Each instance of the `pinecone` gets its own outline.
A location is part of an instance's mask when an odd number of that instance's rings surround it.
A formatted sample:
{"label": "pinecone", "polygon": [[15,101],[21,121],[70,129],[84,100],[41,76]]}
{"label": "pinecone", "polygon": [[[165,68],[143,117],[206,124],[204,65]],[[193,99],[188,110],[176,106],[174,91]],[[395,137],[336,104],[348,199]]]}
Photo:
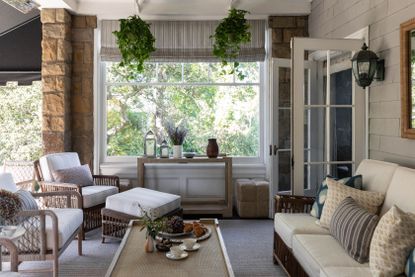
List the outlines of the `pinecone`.
{"label": "pinecone", "polygon": [[182,218],[178,216],[172,216],[167,222],[167,232],[172,233],[182,233],[184,229],[184,223]]}

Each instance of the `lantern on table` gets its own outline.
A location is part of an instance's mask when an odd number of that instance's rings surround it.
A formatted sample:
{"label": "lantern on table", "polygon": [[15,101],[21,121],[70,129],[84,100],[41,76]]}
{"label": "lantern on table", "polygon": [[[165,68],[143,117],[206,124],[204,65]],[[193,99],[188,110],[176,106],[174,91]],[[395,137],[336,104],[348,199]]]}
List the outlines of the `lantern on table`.
{"label": "lantern on table", "polygon": [[156,138],[153,132],[151,130],[146,133],[144,141],[144,156],[152,158],[155,158],[156,156]]}
{"label": "lantern on table", "polygon": [[160,157],[163,158],[169,158],[169,147],[167,141],[164,139],[161,144],[160,147]]}

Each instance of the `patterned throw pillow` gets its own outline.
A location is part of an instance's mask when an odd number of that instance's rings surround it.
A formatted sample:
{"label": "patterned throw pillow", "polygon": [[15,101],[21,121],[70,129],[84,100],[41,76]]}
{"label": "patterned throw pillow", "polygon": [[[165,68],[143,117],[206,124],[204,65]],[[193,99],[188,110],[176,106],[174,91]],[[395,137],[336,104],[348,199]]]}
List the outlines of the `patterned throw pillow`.
{"label": "patterned throw pillow", "polygon": [[338,241],[351,257],[360,263],[368,262],[370,245],[373,233],[379,220],[378,216],[368,212],[357,204],[352,197],[348,197],[342,201],[335,211],[330,223],[330,232]]}
{"label": "patterned throw pillow", "polygon": [[77,184],[83,186],[89,186],[93,185],[93,177],[91,173],[91,171],[88,164],[83,165],[70,168],[53,171],[52,173],[56,182]]}
{"label": "patterned throw pillow", "polygon": [[351,187],[361,190],[362,188],[362,175],[358,175],[354,176],[340,179],[329,176],[326,177],[320,185],[320,186],[317,193],[316,199],[312,207],[312,209],[310,213],[313,217],[320,218],[322,213],[323,207],[326,199],[328,186],[327,188],[327,178],[331,178],[348,186]]}
{"label": "patterned throw pillow", "polygon": [[411,253],[408,258],[405,269],[405,272],[406,276],[411,277],[415,277],[415,250],[414,248],[411,252]]}
{"label": "patterned throw pillow", "polygon": [[29,191],[23,190],[18,190],[18,191],[14,193],[19,197],[21,204],[21,209],[24,210],[39,210],[38,205],[35,199]]}
{"label": "patterned throw pillow", "polygon": [[339,182],[329,178],[328,177],[327,182],[328,187],[327,198],[325,202],[320,221],[321,226],[329,229],[330,222],[335,210],[344,199],[350,196],[355,200],[358,205],[365,209],[369,212],[373,214],[377,214],[380,206],[382,205],[384,198],[384,194],[378,192],[364,191],[353,188],[346,186]]}
{"label": "patterned throw pillow", "polygon": [[370,254],[369,263],[371,272],[373,276],[395,276],[404,273],[405,269],[405,264],[410,253],[415,247],[415,214],[407,213],[404,212],[394,205],[380,220],[378,225],[375,230],[370,247]]}

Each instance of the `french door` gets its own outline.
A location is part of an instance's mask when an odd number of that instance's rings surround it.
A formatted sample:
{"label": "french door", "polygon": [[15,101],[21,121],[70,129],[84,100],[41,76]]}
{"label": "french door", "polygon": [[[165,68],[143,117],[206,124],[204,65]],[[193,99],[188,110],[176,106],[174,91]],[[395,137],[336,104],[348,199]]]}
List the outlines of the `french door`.
{"label": "french door", "polygon": [[326,175],[332,175],[338,177],[344,177],[353,175],[355,168],[366,155],[365,134],[365,91],[356,85],[352,75],[350,58],[354,51],[359,49],[363,41],[357,40],[335,40],[299,38],[294,38],[292,45],[292,51],[294,59],[272,59],[272,88],[270,97],[271,123],[271,133],[269,149],[270,161],[270,174],[272,194],[282,193],[314,196],[319,185]]}
{"label": "french door", "polygon": [[291,51],[292,55],[291,64],[291,147],[291,193],[298,195],[310,195],[314,196],[319,185],[326,175],[341,177],[351,176],[354,172],[356,166],[365,156],[365,91],[356,85],[351,70],[351,58],[354,52],[360,48],[363,42],[362,40],[348,39],[331,39],[293,38],[291,42]]}

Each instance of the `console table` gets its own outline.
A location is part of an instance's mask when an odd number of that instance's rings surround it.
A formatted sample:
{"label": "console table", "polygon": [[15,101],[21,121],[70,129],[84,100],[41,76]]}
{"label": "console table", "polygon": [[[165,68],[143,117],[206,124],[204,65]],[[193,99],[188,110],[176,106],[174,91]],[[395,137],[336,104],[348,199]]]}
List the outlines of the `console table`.
{"label": "console table", "polygon": [[140,157],[137,159],[138,181],[138,186],[145,187],[144,181],[145,179],[145,164],[202,164],[223,163],[225,167],[225,201],[213,201],[210,203],[198,203],[194,201],[189,203],[182,201],[183,212],[187,214],[220,214],[224,217],[232,217],[232,211],[233,188],[232,181],[232,158],[230,157],[206,158],[208,157],[195,157],[190,159],[186,158],[154,158]]}

